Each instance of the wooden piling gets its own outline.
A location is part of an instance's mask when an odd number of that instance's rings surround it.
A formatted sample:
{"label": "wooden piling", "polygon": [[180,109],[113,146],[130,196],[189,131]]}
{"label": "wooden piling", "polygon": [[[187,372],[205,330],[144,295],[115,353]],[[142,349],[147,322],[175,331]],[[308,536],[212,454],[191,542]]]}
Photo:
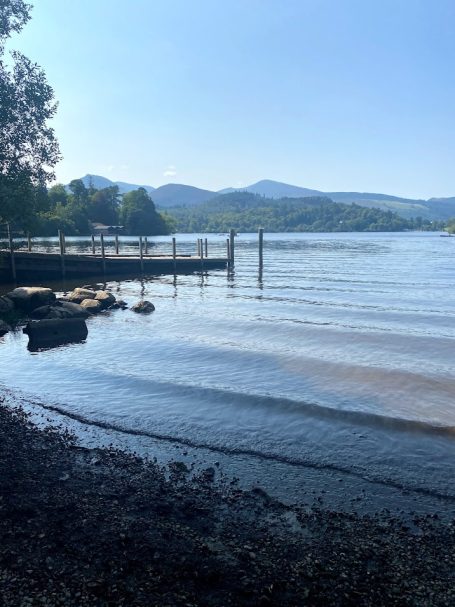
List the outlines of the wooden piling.
{"label": "wooden piling", "polygon": [[200,240],[198,237],[197,242],[197,255],[199,258],[200,254]]}
{"label": "wooden piling", "polygon": [[144,271],[143,252],[143,240],[141,235],[139,238],[139,243],[140,261],[141,273],[145,272]]}
{"label": "wooden piling", "polygon": [[27,234],[27,244],[28,252],[31,252],[32,250],[32,245],[30,233],[29,231]]}
{"label": "wooden piling", "polygon": [[118,234],[115,234],[115,252],[117,256],[119,253],[119,241]]}
{"label": "wooden piling", "polygon": [[264,232],[263,228],[259,228],[258,232],[259,250],[259,267],[262,268],[263,266],[263,236]]}
{"label": "wooden piling", "polygon": [[10,224],[8,222],[7,224],[7,228],[9,244],[11,261],[11,271],[13,282],[16,283],[17,277],[16,272],[16,268],[14,252],[14,246],[13,241]]}
{"label": "wooden piling", "polygon": [[235,258],[235,230],[231,228],[230,233],[230,263],[233,267],[234,266]]}
{"label": "wooden piling", "polygon": [[176,272],[176,239],[174,236],[172,239],[172,254],[173,258],[174,272]]}
{"label": "wooden piling", "polygon": [[226,244],[227,256],[228,264],[230,264],[230,241],[228,237],[226,240]]}
{"label": "wooden piling", "polygon": [[65,269],[65,255],[63,238],[63,234],[61,230],[58,230],[59,244],[61,263],[61,268],[62,278],[65,279],[66,272]]}
{"label": "wooden piling", "polygon": [[92,252],[92,253],[94,256],[96,251],[95,246],[95,238],[93,234],[91,236]]}
{"label": "wooden piling", "polygon": [[62,230],[61,235],[62,239],[63,253],[66,254],[66,241],[64,232]]}
{"label": "wooden piling", "polygon": [[102,232],[100,235],[101,250],[103,274],[106,274],[106,264],[105,253],[104,236]]}
{"label": "wooden piling", "polygon": [[200,242],[200,252],[201,266],[201,270],[205,269],[204,268],[204,253],[203,240],[201,237]]}
{"label": "wooden piling", "polygon": [[148,240],[146,236],[145,239],[145,255],[148,255]]}
{"label": "wooden piling", "polygon": [[209,239],[205,238],[205,256],[207,259],[208,255],[208,240]]}

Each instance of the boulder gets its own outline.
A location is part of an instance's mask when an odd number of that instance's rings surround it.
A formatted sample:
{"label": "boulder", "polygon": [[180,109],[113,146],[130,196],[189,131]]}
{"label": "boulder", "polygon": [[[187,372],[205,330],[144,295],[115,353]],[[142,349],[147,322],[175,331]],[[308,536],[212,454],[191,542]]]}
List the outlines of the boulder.
{"label": "boulder", "polygon": [[85,300],[94,299],[96,295],[96,292],[92,290],[83,288],[75,288],[68,298],[71,302],[80,303]]}
{"label": "boulder", "polygon": [[117,300],[116,303],[117,303],[119,308],[123,309],[123,310],[127,308],[128,306],[127,302],[126,302],[123,300]]}
{"label": "boulder", "polygon": [[50,288],[36,287],[19,287],[8,293],[7,297],[19,308],[29,312],[39,307],[51,304],[55,302],[56,296]]}
{"label": "boulder", "polygon": [[102,306],[100,302],[94,299],[86,299],[81,302],[81,307],[91,314],[96,314],[96,313],[101,311],[102,310]]}
{"label": "boulder", "polygon": [[51,309],[51,305],[45,305],[34,309],[30,314],[30,317],[34,319],[42,319],[47,317]]}
{"label": "boulder", "polygon": [[[72,318],[86,318],[90,315],[85,308],[79,304],[72,302],[61,302],[60,307],[64,310],[70,313]],[[88,300],[91,301],[93,300]]]}
{"label": "boulder", "polygon": [[155,310],[155,306],[150,302],[146,300],[144,300],[139,302],[131,307],[131,310],[137,313],[141,313],[146,314],[153,312]]}
{"label": "boulder", "polygon": [[7,313],[11,312],[14,308],[14,304],[12,300],[8,297],[7,296],[4,296],[0,297],[0,314]]}
{"label": "boulder", "polygon": [[75,318],[71,319],[47,319],[29,322],[22,331],[29,336],[29,349],[33,350],[45,347],[51,347],[70,342],[77,342],[86,339],[88,332],[86,324],[84,319]]}
{"label": "boulder", "polygon": [[95,300],[100,302],[103,308],[106,308],[110,306],[116,302],[116,300],[115,296],[111,293],[107,291],[99,290],[100,291],[96,291],[96,293]]}
{"label": "boulder", "polygon": [[12,330],[10,326],[6,323],[4,321],[0,320],[0,337],[1,337],[7,333]]}

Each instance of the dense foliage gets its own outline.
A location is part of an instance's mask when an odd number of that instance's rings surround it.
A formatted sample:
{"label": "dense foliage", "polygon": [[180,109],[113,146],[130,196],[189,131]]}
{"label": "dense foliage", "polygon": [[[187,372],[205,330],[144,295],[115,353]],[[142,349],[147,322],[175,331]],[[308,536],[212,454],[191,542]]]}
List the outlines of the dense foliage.
{"label": "dense foliage", "polygon": [[81,179],[71,181],[67,188],[61,184],[53,185],[43,198],[42,210],[35,215],[32,225],[32,232],[37,235],[52,236],[60,229],[68,235],[86,235],[92,233],[92,224],[97,223],[109,226],[124,226],[123,233],[139,235],[152,235],[169,233],[172,226],[168,224],[165,217],[158,213],[152,200],[147,192],[142,187],[121,196],[117,185],[101,189],[97,189],[90,185],[86,187]]}
{"label": "dense foliage", "polygon": [[19,52],[12,52],[10,58],[5,56],[5,44],[11,33],[20,31],[30,17],[30,6],[21,0],[1,0],[0,5],[0,222],[19,220],[25,225],[42,207],[46,184],[54,177],[53,168],[60,158],[58,145],[53,130],[48,123],[55,113],[56,107],[52,88],[48,85],[44,73],[41,68]]}
{"label": "dense foliage", "polygon": [[398,231],[416,229],[431,229],[441,227],[420,218],[407,220],[392,212],[385,212],[377,209],[363,207],[356,204],[335,203],[328,198],[319,197],[270,199],[247,192],[235,192],[218,196],[210,201],[193,207],[182,207],[169,209],[169,213],[174,217],[177,231],[184,232],[226,232],[232,227],[243,232],[256,231],[259,225],[269,232],[340,232],[363,231]]}

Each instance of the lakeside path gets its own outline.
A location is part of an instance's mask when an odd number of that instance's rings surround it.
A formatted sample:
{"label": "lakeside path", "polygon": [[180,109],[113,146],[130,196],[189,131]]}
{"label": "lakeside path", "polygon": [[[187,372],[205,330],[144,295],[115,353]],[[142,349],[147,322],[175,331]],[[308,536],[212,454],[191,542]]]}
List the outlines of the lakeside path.
{"label": "lakeside path", "polygon": [[455,526],[432,517],[416,517],[412,526],[386,514],[370,517],[342,514],[325,509],[288,507],[273,499],[259,488],[244,492],[230,482],[214,482],[214,470],[210,468],[192,477],[183,463],[175,462],[165,467],[116,450],[82,448],[71,434],[54,429],[37,429],[22,410],[7,408],[0,400],[0,603],[6,607],[41,606],[148,606],[333,605],[423,605],[455,605]]}

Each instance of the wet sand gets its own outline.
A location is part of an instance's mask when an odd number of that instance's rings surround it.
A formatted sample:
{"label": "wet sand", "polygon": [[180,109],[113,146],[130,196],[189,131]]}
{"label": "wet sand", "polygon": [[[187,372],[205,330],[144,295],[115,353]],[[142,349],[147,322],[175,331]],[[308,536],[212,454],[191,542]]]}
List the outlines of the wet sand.
{"label": "wet sand", "polygon": [[455,605],[455,525],[432,516],[415,516],[411,522],[396,518],[385,512],[370,517],[336,512],[323,505],[313,508],[286,505],[270,497],[263,489],[241,490],[234,481],[219,480],[212,466],[193,476],[182,461],[163,466],[115,449],[89,449],[81,446],[74,435],[57,428],[38,429],[21,408],[12,409],[0,403],[0,602],[4,607],[34,605],[64,606],[267,605],[293,606],[308,605]]}

